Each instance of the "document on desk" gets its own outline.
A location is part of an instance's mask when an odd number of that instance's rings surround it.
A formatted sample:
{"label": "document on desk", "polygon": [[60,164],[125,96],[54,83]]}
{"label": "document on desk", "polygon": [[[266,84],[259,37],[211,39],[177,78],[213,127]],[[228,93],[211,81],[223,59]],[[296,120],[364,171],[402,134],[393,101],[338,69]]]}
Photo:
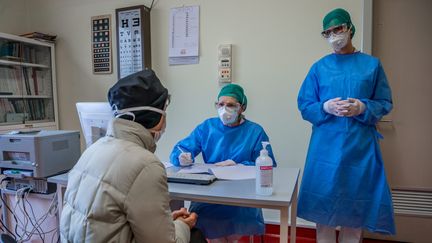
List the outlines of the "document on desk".
{"label": "document on desk", "polygon": [[213,164],[195,164],[192,166],[183,168],[176,173],[209,173],[215,175],[219,179],[231,180],[235,180],[254,179],[255,177],[255,166],[247,166],[240,164],[233,166],[217,166]]}
{"label": "document on desk", "polygon": [[216,166],[211,169],[212,173],[219,179],[232,180],[237,180],[254,179],[256,178],[255,173],[255,166],[247,166],[240,164],[238,164],[234,166]]}
{"label": "document on desk", "polygon": [[162,161],[162,165],[163,164],[165,168],[173,167],[175,165],[171,164],[173,163],[167,162]]}

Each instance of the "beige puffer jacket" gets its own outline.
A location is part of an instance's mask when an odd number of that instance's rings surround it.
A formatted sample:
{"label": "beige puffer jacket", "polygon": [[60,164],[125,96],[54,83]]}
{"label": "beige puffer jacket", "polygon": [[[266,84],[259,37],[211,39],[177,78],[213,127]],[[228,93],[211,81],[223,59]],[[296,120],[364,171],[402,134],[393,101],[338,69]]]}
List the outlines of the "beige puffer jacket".
{"label": "beige puffer jacket", "polygon": [[114,119],[111,123],[107,136],[99,140],[85,151],[69,174],[68,183],[65,195],[65,200],[60,223],[62,242],[87,242],[98,243],[117,242],[121,243],[134,242],[160,243],[171,242],[190,242],[190,230],[187,224],[179,220],[173,221],[169,205],[169,195],[165,169],[161,162],[153,153],[156,147],[150,132],[138,123],[122,119]]}

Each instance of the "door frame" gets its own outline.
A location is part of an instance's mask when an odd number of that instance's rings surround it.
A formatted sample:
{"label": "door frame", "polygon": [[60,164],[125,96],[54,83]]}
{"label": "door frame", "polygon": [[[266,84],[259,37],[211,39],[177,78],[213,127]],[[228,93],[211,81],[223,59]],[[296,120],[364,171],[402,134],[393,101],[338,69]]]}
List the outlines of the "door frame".
{"label": "door frame", "polygon": [[370,55],[372,54],[372,47],[373,27],[373,0],[363,0],[363,15],[362,17],[363,31],[361,43],[361,49],[363,53],[366,53]]}

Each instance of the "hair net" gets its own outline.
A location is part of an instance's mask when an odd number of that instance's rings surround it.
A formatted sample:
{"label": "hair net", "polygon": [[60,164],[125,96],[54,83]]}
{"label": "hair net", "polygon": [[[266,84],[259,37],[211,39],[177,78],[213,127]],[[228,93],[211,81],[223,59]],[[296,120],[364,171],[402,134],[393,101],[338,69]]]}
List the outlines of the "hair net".
{"label": "hair net", "polygon": [[352,34],[351,33],[351,38],[354,36],[355,32],[355,27],[352,23],[351,21],[350,14],[345,10],[341,8],[339,8],[333,10],[326,15],[323,20],[323,30],[327,30],[331,27],[336,26],[343,24],[347,24],[348,28],[351,28]]}
{"label": "hair net", "polygon": [[219,93],[218,98],[218,99],[222,96],[227,96],[235,98],[242,106],[243,104],[246,110],[247,102],[247,97],[245,96],[243,88],[239,85],[235,84],[229,84],[225,86],[224,86]]}
{"label": "hair net", "polygon": [[[168,98],[168,90],[163,86],[153,70],[147,69],[130,75],[121,79],[108,90],[108,100],[111,106],[116,106],[118,110],[134,107],[143,106],[149,106],[163,110],[165,103]],[[153,111],[144,110],[142,111],[134,111],[135,121],[147,128],[152,128],[158,124],[161,118],[161,114]],[[122,118],[127,119],[130,117],[124,115]]]}

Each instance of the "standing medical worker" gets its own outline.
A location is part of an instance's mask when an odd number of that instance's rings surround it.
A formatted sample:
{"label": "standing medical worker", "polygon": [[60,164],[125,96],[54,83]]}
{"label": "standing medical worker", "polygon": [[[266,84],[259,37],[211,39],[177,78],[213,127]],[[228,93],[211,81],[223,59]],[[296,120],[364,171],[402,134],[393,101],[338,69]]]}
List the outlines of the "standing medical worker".
{"label": "standing medical worker", "polygon": [[[254,165],[256,159],[259,155],[262,148],[261,141],[270,141],[264,130],[260,125],[246,119],[243,114],[247,106],[247,100],[242,87],[236,84],[228,84],[221,89],[216,106],[219,117],[207,119],[195,128],[189,136],[179,142],[175,145],[171,154],[171,162],[177,166],[187,166],[192,164],[196,156],[201,153],[205,162],[222,166],[228,166],[237,164]],[[264,223],[261,209],[192,202],[190,208],[191,212],[196,212],[200,216],[197,222],[197,228],[201,229],[210,242],[236,242],[244,235],[259,235],[264,234]],[[269,155],[274,160],[274,166],[276,166],[276,162],[273,155],[271,147],[268,146]]]}
{"label": "standing medical worker", "polygon": [[375,124],[392,109],[391,91],[380,61],[376,58],[358,51],[353,46],[351,40],[355,33],[355,28],[351,21],[349,13],[342,9],[335,9],[326,15],[323,21],[323,36],[329,43],[335,52],[322,58],[312,66],[302,85],[298,97],[298,106],[303,118],[312,123],[313,128],[300,191],[298,206],[298,217],[317,223],[317,242],[336,242],[335,227],[340,226],[339,242],[360,242],[362,230],[387,234],[395,234],[394,218],[390,191],[387,182],[378,140],[382,136],[377,132]]}
{"label": "standing medical worker", "polygon": [[191,230],[197,219],[197,214],[187,212],[185,208],[171,213],[169,206],[169,195],[166,174],[164,166],[154,154],[156,147],[156,143],[164,131],[166,122],[166,109],[170,101],[168,91],[161,83],[158,78],[152,70],[144,70],[119,80],[108,92],[108,99],[117,117],[110,122],[107,135],[86,149],[75,166],[69,173],[64,206],[61,217],[60,229],[62,242],[87,242],[96,243],[117,242],[121,243],[132,242],[173,243],[206,242],[201,233],[195,229]]}

